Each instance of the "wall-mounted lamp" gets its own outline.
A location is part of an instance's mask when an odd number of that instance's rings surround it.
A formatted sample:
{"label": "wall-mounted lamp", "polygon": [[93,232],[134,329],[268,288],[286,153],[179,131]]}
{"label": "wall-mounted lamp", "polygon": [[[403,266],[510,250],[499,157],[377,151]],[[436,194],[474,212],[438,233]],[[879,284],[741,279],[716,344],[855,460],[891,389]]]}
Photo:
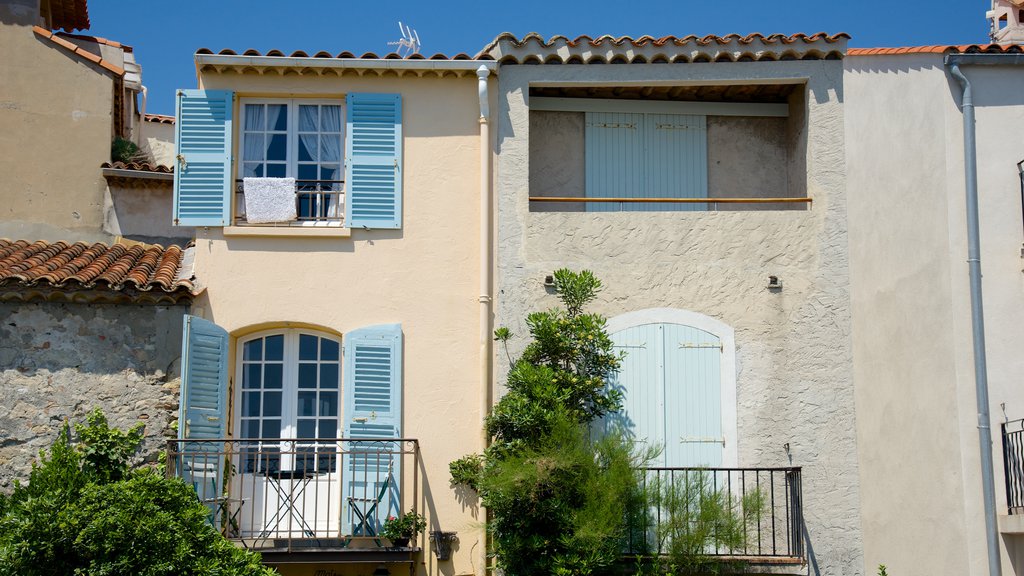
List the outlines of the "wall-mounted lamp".
{"label": "wall-mounted lamp", "polygon": [[780,291],[783,287],[781,279],[775,275],[768,275],[768,281],[766,287],[770,290],[776,291]]}

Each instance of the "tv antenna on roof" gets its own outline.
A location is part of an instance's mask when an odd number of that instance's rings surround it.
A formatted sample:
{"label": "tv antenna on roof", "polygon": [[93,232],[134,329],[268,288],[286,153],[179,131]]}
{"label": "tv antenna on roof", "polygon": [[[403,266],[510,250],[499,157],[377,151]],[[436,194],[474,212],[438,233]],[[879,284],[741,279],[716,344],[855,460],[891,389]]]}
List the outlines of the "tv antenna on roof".
{"label": "tv antenna on roof", "polygon": [[404,25],[399,20],[399,29],[403,39],[393,42],[389,42],[388,45],[398,47],[396,51],[399,56],[405,57],[412,54],[418,53],[421,47],[421,43],[417,32],[409,27]]}

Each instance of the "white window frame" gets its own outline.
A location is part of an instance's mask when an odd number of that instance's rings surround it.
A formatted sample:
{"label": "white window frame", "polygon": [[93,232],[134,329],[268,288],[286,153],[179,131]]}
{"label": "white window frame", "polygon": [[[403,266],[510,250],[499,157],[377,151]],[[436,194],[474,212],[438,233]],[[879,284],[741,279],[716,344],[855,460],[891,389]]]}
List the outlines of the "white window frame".
{"label": "white window frame", "polygon": [[[323,98],[266,98],[244,97],[239,99],[239,117],[236,130],[237,140],[236,180],[244,179],[245,121],[245,106],[251,104],[274,104],[287,106],[288,123],[286,153],[286,176],[297,178],[298,172],[299,124],[299,105],[335,105],[340,107],[341,131],[339,174],[338,179],[342,181],[340,189],[342,195],[338,197],[341,203],[342,217],[325,221],[300,221],[287,223],[286,226],[308,227],[323,226],[339,227],[343,225],[344,217],[346,182],[345,183],[346,161],[345,153],[347,137],[346,106],[346,99],[342,97],[337,99]],[[242,212],[238,204],[244,196],[236,193],[232,195],[236,204],[232,213],[237,217]],[[246,226],[267,226],[263,224],[246,224]],[[280,224],[270,224],[269,226],[280,226]]]}
{"label": "white window frame", "polygon": [[298,388],[299,345],[300,335],[308,335],[320,338],[326,338],[337,343],[339,347],[338,372],[337,427],[335,433],[335,438],[341,438],[343,430],[344,395],[342,387],[344,363],[342,338],[328,333],[305,329],[274,329],[245,335],[237,339],[236,348],[235,377],[232,396],[233,417],[232,427],[234,439],[245,440],[242,435],[242,408],[244,368],[244,345],[251,341],[277,335],[284,336],[282,362],[282,386],[281,427],[280,436],[282,440],[295,439],[297,435],[298,414],[297,416],[298,392],[303,389]]}

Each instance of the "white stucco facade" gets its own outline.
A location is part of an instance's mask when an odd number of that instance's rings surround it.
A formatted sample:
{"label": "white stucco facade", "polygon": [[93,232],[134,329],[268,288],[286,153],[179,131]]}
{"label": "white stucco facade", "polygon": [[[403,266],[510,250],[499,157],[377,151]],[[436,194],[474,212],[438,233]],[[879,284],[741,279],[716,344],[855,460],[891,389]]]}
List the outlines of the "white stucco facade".
{"label": "white stucco facade", "polygon": [[[680,64],[576,65],[503,65],[501,69],[495,124],[497,132],[497,287],[496,324],[508,326],[519,336],[527,333],[524,320],[528,312],[556,305],[554,294],[542,282],[557,268],[591,269],[606,286],[592,309],[611,318],[648,309],[668,308],[708,317],[730,328],[735,340],[735,395],[738,465],[743,466],[802,466],[807,565],[795,568],[804,574],[863,575],[854,417],[847,235],[842,66],[838,59],[777,62],[715,62]],[[541,211],[531,207],[531,124],[529,94],[531,86],[633,86],[766,83],[789,82],[800,85],[790,101],[791,115],[799,120],[793,138],[796,153],[785,170],[796,173],[814,204],[808,209],[681,212],[621,212]],[[766,288],[770,274],[783,280],[781,292]],[[498,382],[506,366],[499,357]],[[512,342],[513,355],[526,341]]]}
{"label": "white stucco facade", "polygon": [[[847,185],[849,196],[854,358],[865,562],[868,567],[886,563],[891,573],[950,575],[987,573],[967,258],[961,86],[945,71],[942,54],[910,54],[887,56],[849,56],[845,61]],[[1024,155],[1019,136],[1024,130],[1024,71],[1018,67],[962,67],[973,86],[976,114],[982,265],[997,513],[1007,514],[999,426],[1005,415],[1012,419],[1024,417],[1024,393],[1019,379],[1024,363],[1018,347],[1024,339],[1021,190],[1016,164]],[[1018,534],[1000,534],[1004,575],[1024,573]]]}

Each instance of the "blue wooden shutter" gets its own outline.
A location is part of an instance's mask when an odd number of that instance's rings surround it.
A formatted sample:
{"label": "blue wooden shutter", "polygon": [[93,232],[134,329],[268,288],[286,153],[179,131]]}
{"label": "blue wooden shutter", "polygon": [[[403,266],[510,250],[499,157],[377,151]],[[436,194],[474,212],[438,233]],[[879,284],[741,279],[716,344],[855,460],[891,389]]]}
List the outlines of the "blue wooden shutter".
{"label": "blue wooden shutter", "polygon": [[721,340],[717,336],[693,327],[668,323],[653,323],[620,330],[611,336],[617,351],[626,352],[620,371],[611,382],[624,394],[622,412],[606,419],[635,440],[649,446],[661,447],[661,452],[653,464],[669,467],[721,466],[724,454],[721,394]]}
{"label": "blue wooden shutter", "polygon": [[[646,164],[645,170],[647,175],[646,194],[650,197],[677,198],[707,198],[707,146],[706,115],[645,114]],[[645,210],[672,211],[698,211],[707,209],[707,204],[703,203],[687,204],[647,204]]]}
{"label": "blue wooden shutter", "polygon": [[225,437],[227,406],[228,334],[224,329],[211,322],[194,316],[186,315],[184,324],[181,369],[182,375],[179,432],[179,438],[205,439]]}
{"label": "blue wooden shutter", "polygon": [[401,228],[402,214],[402,121],[401,98],[400,94],[384,94],[352,93],[347,96],[346,155],[346,220],[349,227],[392,229]]}
{"label": "blue wooden shutter", "polygon": [[216,90],[178,90],[177,97],[176,135],[177,160],[174,169],[174,224],[184,226],[225,226],[229,224],[232,186],[231,170],[232,92]]}
{"label": "blue wooden shutter", "polygon": [[664,338],[665,457],[665,466],[721,466],[723,461],[724,439],[722,424],[721,379],[721,365],[722,349],[721,340],[715,335],[693,327],[676,324],[663,324]]}
{"label": "blue wooden shutter", "polygon": [[[585,168],[586,196],[593,198],[608,198],[613,197],[634,198],[644,196],[643,114],[621,113],[587,112],[585,116]],[[587,203],[587,211],[639,210],[643,205],[635,203]]]}
{"label": "blue wooden shutter", "polygon": [[[388,441],[402,437],[402,332],[399,323],[368,327],[350,332],[344,336],[344,434],[345,438],[380,439],[349,443],[343,469],[343,525],[364,535],[375,534],[388,515],[401,515],[400,485],[401,475],[401,455],[393,453],[401,450],[401,443]],[[365,513],[371,510],[369,527],[359,525],[358,519],[351,509],[357,505]],[[371,503],[377,499],[385,481],[390,482],[387,491],[375,508]]]}
{"label": "blue wooden shutter", "polygon": [[[228,333],[214,323],[187,314],[184,319],[182,352],[179,424],[179,439],[188,440],[220,439],[225,437],[227,416],[228,366]],[[177,463],[179,473],[185,482],[194,487],[200,500],[210,507],[210,521],[217,525],[220,499],[223,493],[224,469],[223,444],[218,442],[184,442],[179,445],[181,453]]]}

